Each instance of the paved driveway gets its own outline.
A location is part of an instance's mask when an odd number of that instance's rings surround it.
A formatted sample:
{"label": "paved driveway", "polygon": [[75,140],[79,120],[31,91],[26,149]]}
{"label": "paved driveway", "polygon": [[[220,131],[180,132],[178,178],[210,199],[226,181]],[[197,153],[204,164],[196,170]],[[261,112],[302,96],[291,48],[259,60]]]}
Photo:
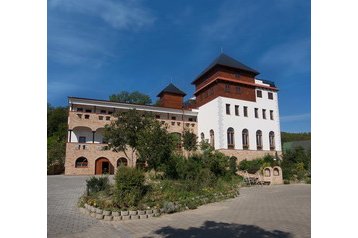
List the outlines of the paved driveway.
{"label": "paved driveway", "polygon": [[259,187],[241,188],[239,197],[221,202],[201,206],[197,209],[149,219],[130,221],[108,222],[100,221],[80,213],[76,206],[77,198],[84,192],[85,180],[89,177],[48,176],[48,237],[177,237],[248,237],[261,238],[280,237],[284,238],[293,237],[310,237],[310,185],[282,185]]}

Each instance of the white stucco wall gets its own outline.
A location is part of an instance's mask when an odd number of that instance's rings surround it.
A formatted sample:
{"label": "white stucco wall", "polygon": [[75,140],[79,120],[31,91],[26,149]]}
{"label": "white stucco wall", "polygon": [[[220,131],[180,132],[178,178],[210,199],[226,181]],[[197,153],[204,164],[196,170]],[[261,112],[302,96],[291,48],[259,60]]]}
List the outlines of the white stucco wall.
{"label": "white stucco wall", "polygon": [[[215,135],[215,149],[227,149],[227,128],[232,127],[235,132],[234,136],[235,144],[235,149],[242,149],[242,129],[248,129],[249,133],[249,150],[256,150],[256,130],[262,130],[262,138],[263,150],[270,150],[269,143],[269,132],[272,131],[275,133],[275,150],[281,151],[280,125],[279,118],[279,113],[277,97],[277,93],[273,91],[273,100],[268,99],[268,90],[258,89],[262,91],[262,98],[257,98],[256,102],[247,101],[223,97],[219,97],[200,107],[198,117],[198,134],[204,133],[206,139],[210,139],[209,131],[213,128]],[[226,104],[230,104],[230,115],[226,115]],[[235,105],[239,105],[239,116],[235,116]],[[248,117],[244,117],[244,106],[248,106]],[[255,118],[254,109],[259,108],[259,118]],[[266,119],[262,119],[262,109],[266,109]],[[273,110],[274,120],[270,120],[270,110]]]}

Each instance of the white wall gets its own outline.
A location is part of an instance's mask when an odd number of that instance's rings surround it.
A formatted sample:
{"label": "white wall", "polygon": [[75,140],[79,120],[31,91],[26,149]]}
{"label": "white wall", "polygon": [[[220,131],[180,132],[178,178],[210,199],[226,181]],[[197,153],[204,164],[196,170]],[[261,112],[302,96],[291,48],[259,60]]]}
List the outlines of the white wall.
{"label": "white wall", "polygon": [[[270,150],[269,143],[269,132],[274,130],[275,136],[275,150],[281,151],[281,145],[279,119],[279,113],[277,99],[277,93],[273,91],[273,100],[268,99],[267,95],[267,91],[260,89],[262,92],[262,98],[257,98],[257,102],[247,101],[223,97],[219,97],[200,107],[198,117],[198,134],[204,133],[206,139],[210,138],[209,133],[210,129],[213,129],[215,134],[215,149],[227,149],[227,128],[232,127],[235,132],[234,138],[235,142],[235,149],[242,149],[242,129],[248,129],[249,133],[249,150],[256,150],[256,130],[262,130],[262,138],[263,150]],[[248,106],[248,117],[244,117],[243,107]],[[259,108],[259,118],[255,118],[254,112],[254,108]],[[226,115],[226,104],[230,104],[230,115]],[[235,105],[239,105],[239,116],[235,116]],[[266,119],[262,119],[262,109],[266,109]],[[274,116],[274,120],[270,120],[270,110],[273,110]]]}

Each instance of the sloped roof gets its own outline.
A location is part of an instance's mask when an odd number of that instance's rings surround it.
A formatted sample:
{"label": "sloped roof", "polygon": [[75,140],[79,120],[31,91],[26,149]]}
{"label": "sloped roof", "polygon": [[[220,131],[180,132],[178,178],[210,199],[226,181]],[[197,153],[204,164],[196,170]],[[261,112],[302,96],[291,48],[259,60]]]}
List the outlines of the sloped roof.
{"label": "sloped roof", "polygon": [[259,72],[245,65],[229,56],[225,54],[222,53],[198,76],[196,78],[192,83],[193,85],[195,81],[196,81],[207,72],[212,68],[217,65],[220,65],[229,67],[242,70],[248,72],[253,73],[255,76],[259,74]]}
{"label": "sloped roof", "polygon": [[174,84],[170,83],[167,87],[162,90],[157,96],[158,97],[159,97],[164,93],[168,93],[175,94],[183,96],[186,96],[186,94],[175,86]]}

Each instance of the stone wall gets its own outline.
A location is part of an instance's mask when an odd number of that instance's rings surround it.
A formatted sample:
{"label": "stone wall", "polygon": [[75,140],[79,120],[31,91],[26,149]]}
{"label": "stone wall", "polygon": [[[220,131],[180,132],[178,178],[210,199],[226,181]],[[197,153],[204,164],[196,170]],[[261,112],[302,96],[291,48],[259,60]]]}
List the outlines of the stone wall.
{"label": "stone wall", "polygon": [[[276,151],[258,150],[236,150],[222,149],[217,150],[223,153],[228,156],[235,156],[237,159],[237,163],[241,162],[243,160],[252,160],[256,159],[261,158],[268,154],[274,156],[275,156],[276,152]],[[277,152],[278,155],[281,159],[282,153],[283,152],[278,151]]]}

